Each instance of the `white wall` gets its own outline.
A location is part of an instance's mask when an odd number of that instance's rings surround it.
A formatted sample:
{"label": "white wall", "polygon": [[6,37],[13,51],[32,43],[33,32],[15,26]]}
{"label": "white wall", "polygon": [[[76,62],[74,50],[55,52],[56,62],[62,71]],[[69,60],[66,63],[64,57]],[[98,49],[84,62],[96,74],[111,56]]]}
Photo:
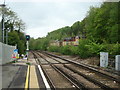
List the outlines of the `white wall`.
{"label": "white wall", "polygon": [[2,90],[2,66],[0,66],[0,90]]}
{"label": "white wall", "polygon": [[14,46],[7,45],[0,42],[0,65],[5,64],[15,59],[12,58],[12,55],[15,48],[16,50],[16,47]]}

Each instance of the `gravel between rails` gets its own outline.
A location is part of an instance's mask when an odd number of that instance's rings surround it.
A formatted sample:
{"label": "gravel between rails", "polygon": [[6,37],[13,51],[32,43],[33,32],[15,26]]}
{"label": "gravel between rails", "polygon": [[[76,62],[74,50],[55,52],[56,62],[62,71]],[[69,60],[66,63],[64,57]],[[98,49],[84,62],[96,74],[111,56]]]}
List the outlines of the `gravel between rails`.
{"label": "gravel between rails", "polygon": [[73,85],[65,78],[61,75],[49,65],[42,65],[43,69],[44,68],[51,79],[56,88],[68,88],[73,89],[71,88],[75,89]]}
{"label": "gravel between rails", "polygon": [[73,67],[71,68],[77,71],[83,73],[81,74],[85,74],[85,75],[95,79],[95,80],[99,81],[104,84],[112,88],[120,88],[120,83],[115,82],[114,80],[110,80],[110,79],[104,77],[97,73],[95,73],[86,69],[84,69],[80,67],[74,65],[70,65],[66,64],[68,68],[69,66],[70,68]]}

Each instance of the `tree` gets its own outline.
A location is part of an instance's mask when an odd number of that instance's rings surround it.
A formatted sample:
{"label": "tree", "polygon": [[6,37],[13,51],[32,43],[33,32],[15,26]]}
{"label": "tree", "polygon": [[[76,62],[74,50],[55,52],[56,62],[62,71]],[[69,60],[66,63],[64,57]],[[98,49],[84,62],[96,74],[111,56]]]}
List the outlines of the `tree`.
{"label": "tree", "polygon": [[[120,40],[120,31],[118,27],[120,26],[120,21],[119,17],[120,13],[119,11],[120,11],[119,5],[120,7],[120,2],[103,2],[100,7],[90,7],[90,9],[87,14],[87,15],[82,21],[78,21],[76,22],[71,26],[66,26],[58,29],[51,32],[49,32],[47,36],[43,38],[33,39],[31,42],[32,49],[37,49],[46,50],[47,47],[49,47],[49,41],[54,40],[63,40],[64,38],[71,37],[78,35],[81,35],[87,37],[85,41],[85,39],[81,40],[80,44],[76,50],[78,49],[80,55],[83,56],[90,56],[90,55],[89,51],[96,55],[97,54],[98,56],[99,51],[109,51],[106,47],[110,45],[113,46],[115,45],[115,49],[111,49],[111,46],[110,49],[112,53],[113,51],[118,53],[118,51],[116,49],[118,49],[117,46],[119,46]],[[64,50],[62,49],[68,50],[68,48],[60,48],[60,50],[55,50],[57,51]],[[52,47],[52,49],[57,49],[57,47]],[[90,41],[88,46],[88,42],[86,40]],[[117,42],[117,45],[114,44],[116,44]]]}
{"label": "tree", "polygon": [[99,7],[91,7],[86,18],[86,26],[87,36],[89,39],[93,39],[99,43],[105,43],[103,42],[112,43],[120,42],[118,39],[119,35],[118,34],[118,28],[120,24],[118,17],[118,13],[120,9],[120,8],[118,8],[119,3],[117,2],[104,2],[99,9]]}
{"label": "tree", "polygon": [[[18,30],[20,33],[20,31],[24,31],[25,29],[25,23],[18,17],[16,13],[9,8],[5,7],[4,9],[5,15],[5,30],[13,31],[14,30]],[[2,12],[2,9],[0,9],[0,12]]]}
{"label": "tree", "polygon": [[8,33],[8,38],[9,36],[8,41],[9,46],[10,45],[14,45],[13,46],[17,45],[17,47],[19,50],[19,52],[20,54],[25,53],[26,43],[25,45],[26,40],[25,42],[25,37],[24,33],[16,31],[12,31]]}
{"label": "tree", "polygon": [[[4,8],[4,15],[5,13],[4,17],[5,15],[4,21],[5,27],[4,31],[5,29],[5,37],[6,35],[6,31],[8,31],[8,44],[11,45],[15,45],[13,46],[17,45],[17,47],[19,50],[19,52],[20,54],[25,52],[25,48],[26,46],[25,42],[26,42],[25,38],[25,34],[23,32],[25,29],[25,23],[18,17],[16,13],[9,8],[7,7]],[[0,14],[2,14],[2,8],[0,8]]]}
{"label": "tree", "polygon": [[72,33],[73,31],[74,36],[78,35],[80,32],[82,35],[82,30],[80,25],[80,21],[78,21],[74,23],[71,27]]}

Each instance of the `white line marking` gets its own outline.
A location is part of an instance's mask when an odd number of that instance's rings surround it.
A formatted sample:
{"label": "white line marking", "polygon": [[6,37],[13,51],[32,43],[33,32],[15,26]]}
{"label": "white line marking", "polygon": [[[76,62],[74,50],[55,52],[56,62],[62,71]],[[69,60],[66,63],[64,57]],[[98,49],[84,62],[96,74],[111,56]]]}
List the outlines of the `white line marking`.
{"label": "white line marking", "polygon": [[40,65],[38,65],[39,70],[43,79],[44,85],[45,83],[45,87],[48,89],[46,90],[51,90],[46,78],[45,77],[45,76]]}

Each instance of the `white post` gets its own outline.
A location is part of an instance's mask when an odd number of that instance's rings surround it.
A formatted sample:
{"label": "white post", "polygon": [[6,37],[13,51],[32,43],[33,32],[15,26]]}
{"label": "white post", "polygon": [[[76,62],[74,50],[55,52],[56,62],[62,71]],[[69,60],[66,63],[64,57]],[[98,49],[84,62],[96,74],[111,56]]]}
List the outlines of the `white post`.
{"label": "white post", "polygon": [[115,60],[115,70],[120,71],[120,55],[116,55]]}
{"label": "white post", "polygon": [[2,65],[0,65],[0,90],[2,90],[2,74],[3,76],[2,71]]}
{"label": "white post", "polygon": [[17,43],[15,46],[15,49],[17,49]]}
{"label": "white post", "polygon": [[28,56],[29,46],[29,41],[26,42],[27,47],[26,52],[27,58],[28,60]]}
{"label": "white post", "polygon": [[29,42],[27,41],[26,45],[27,43],[27,50],[29,50]]}
{"label": "white post", "polygon": [[107,67],[108,65],[108,52],[100,52],[100,66],[103,67]]}

